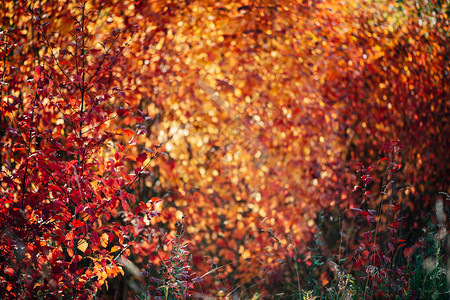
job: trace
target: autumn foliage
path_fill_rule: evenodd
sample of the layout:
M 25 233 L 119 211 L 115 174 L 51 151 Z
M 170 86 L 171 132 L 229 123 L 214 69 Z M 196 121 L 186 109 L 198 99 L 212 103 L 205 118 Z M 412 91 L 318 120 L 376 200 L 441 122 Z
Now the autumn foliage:
M 284 298 L 309 298 L 316 292 L 341 297 L 389 298 L 435 296 L 448 285 L 445 261 L 449 203 L 449 94 L 450 90 L 449 7 L 446 1 L 247 1 L 48 1 L 2 1 L 0 37 L 1 114 L 0 131 L 0 297 L 8 299 L 27 298 L 90 299 L 99 296 L 114 299 L 138 298 L 239 297 L 274 295 Z M 433 276 L 413 269 L 413 265 L 427 265 L 431 242 L 435 250 Z M 416 283 L 435 278 L 433 288 Z

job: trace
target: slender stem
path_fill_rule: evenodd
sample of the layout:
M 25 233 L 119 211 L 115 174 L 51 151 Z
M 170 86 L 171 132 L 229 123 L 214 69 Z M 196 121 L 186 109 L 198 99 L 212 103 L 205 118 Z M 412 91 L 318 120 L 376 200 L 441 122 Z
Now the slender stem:
M 80 118 L 80 122 L 79 137 L 81 138 L 82 133 L 83 117 L 84 110 L 85 94 L 86 91 L 84 83 L 85 77 L 85 57 L 84 59 L 85 45 L 84 31 L 85 27 L 84 25 L 85 15 L 85 3 L 83 3 L 82 8 L 82 45 L 81 52 L 82 66 L 81 87 L 80 89 L 81 93 L 81 99 Z
M 2 39 L 5 43 L 5 46 L 3 56 L 3 61 L 2 82 L 3 83 L 5 79 L 6 73 L 6 66 L 7 56 L 8 44 L 6 39 L 3 38 L 5 37 L 3 34 Z M 7 123 L 6 122 L 5 114 L 6 113 L 2 112 L 0 118 L 0 140 L 2 139 L 4 134 L 3 123 Z M 0 150 L 0 172 L 2 171 L 3 161 L 3 154 Z M 5 125 L 5 130 L 6 128 L 6 124 Z M 2 94 L 2 98 L 3 100 L 3 96 Z
M 81 35 L 82 43 L 80 51 L 81 61 L 82 64 L 81 69 L 82 67 L 81 83 L 78 88 L 80 89 L 81 97 L 80 117 L 79 134 L 79 138 L 81 139 L 83 134 L 82 130 L 83 126 L 83 117 L 85 106 L 85 95 L 86 91 L 85 84 L 85 47 L 85 3 L 84 1 L 82 5 L 81 26 Z M 73 299 L 75 300 L 78 294 L 77 287 L 78 278 L 76 273 L 77 269 L 77 265 L 76 252 L 78 244 L 78 240 L 74 239 L 73 243 L 74 262 L 75 266 L 74 281 L 74 290 Z M 84 164 L 85 148 L 83 144 L 81 151 L 81 157 L 78 153 L 78 164 L 81 168 L 81 172 L 80 176 L 83 176 L 84 170 Z M 79 181 L 77 180 L 79 187 L 81 196 L 83 196 L 83 192 L 82 187 Z M 75 214 L 73 219 L 77 220 L 77 215 Z M 76 177 L 78 177 L 76 173 L 76 168 L 74 167 Z M 77 46 L 79 41 L 76 41 Z

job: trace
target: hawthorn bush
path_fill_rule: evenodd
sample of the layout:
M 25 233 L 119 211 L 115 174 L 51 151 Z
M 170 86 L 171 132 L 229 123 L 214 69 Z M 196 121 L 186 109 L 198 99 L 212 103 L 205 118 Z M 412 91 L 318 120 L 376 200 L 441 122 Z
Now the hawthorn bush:
M 46 3 L 40 6 L 36 3 L 20 12 L 26 20 L 5 28 L 0 32 L 2 69 L 1 136 L 1 225 L 0 294 L 2 299 L 57 298 L 90 299 L 112 278 L 125 273 L 117 261 L 128 255 L 129 250 L 137 236 L 147 234 L 147 222 L 159 213 L 154 207 L 157 198 L 137 203 L 131 189 L 140 176 L 147 173 L 146 165 L 160 153 L 150 149 L 135 157 L 129 152 L 136 146 L 135 137 L 146 132 L 141 124 L 149 120 L 146 114 L 128 105 L 125 92 L 114 74 L 114 65 L 120 62 L 122 53 L 135 32 L 115 30 L 98 40 L 90 31 L 95 18 L 85 2 L 68 8 L 73 19 L 73 27 L 67 32 L 55 31 L 69 16 L 65 15 L 56 21 L 46 13 Z M 136 123 L 111 128 L 111 120 L 132 116 Z

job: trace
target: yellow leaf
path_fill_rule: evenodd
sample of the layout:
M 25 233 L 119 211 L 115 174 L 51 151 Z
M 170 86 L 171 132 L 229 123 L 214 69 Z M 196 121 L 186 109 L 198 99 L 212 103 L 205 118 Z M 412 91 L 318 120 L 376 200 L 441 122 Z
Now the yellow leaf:
M 86 240 L 82 239 L 80 240 L 79 240 L 77 248 L 82 252 L 84 253 L 88 247 L 88 242 Z
M 107 247 L 109 238 L 108 239 L 108 235 L 107 233 L 103 233 L 100 238 L 101 246 L 103 247 Z

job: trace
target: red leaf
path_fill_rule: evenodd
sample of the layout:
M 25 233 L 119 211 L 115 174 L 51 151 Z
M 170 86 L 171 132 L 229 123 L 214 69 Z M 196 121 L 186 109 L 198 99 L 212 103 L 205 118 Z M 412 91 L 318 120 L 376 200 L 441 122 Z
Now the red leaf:
M 147 158 L 147 153 L 143 152 L 139 154 L 136 160 L 138 162 L 142 164 Z
M 414 247 L 407 247 L 409 248 L 405 248 L 403 252 L 403 253 L 406 258 L 410 256 L 415 250 Z
M 361 211 L 360 214 L 365 217 L 369 215 L 370 213 L 366 211 Z
M 76 215 L 80 212 L 85 209 L 85 206 L 81 204 L 82 205 L 78 205 L 75 210 L 75 215 Z
M 390 242 L 389 241 L 388 246 L 389 248 L 392 253 L 394 253 L 395 248 L 394 247 L 392 243 Z
M 377 266 L 381 265 L 381 257 L 377 254 L 373 254 L 371 258 L 371 260 L 375 266 Z
M 386 157 L 382 158 L 381 159 L 376 162 L 379 163 L 383 161 L 388 161 L 390 160 Z
M 35 67 L 35 72 L 36 72 L 33 79 L 35 80 L 33 81 L 39 81 L 37 80 L 43 79 L 43 73 L 42 75 L 43 68 L 42 66 L 39 66 Z
M 373 181 L 372 177 L 369 175 L 364 175 L 360 178 L 365 182 L 363 183 L 368 184 Z
M 75 220 L 71 223 L 73 227 L 73 228 L 77 228 L 83 226 L 84 224 L 84 223 L 77 219 Z
M 119 107 L 117 110 L 117 115 L 119 115 L 119 116 L 124 114 L 129 110 L 122 107 Z
M 137 167 L 139 168 L 135 168 L 134 173 L 135 171 L 135 176 L 139 176 L 143 168 L 141 167 Z
M 368 257 L 370 253 L 368 250 L 364 250 L 360 253 L 362 254 L 364 258 L 368 258 Z
M 91 234 L 91 239 L 92 245 L 95 245 L 96 246 L 100 244 L 100 239 L 98 235 L 95 231 L 92 231 Z
M 356 190 L 361 189 L 363 188 L 358 185 L 355 185 L 355 186 L 352 191 L 353 192 L 358 191 Z
M 163 200 L 156 197 L 152 197 L 150 201 L 154 204 L 162 201 Z
M 11 268 L 9 267 L 4 269 L 5 273 L 9 275 L 13 275 L 14 274 L 14 270 Z
M 399 227 L 400 223 L 396 221 L 392 223 L 391 226 L 392 228 L 397 229 Z
M 114 156 L 116 161 L 118 161 L 120 158 L 120 153 L 116 152 Z
M 392 170 L 395 171 L 399 170 L 401 168 L 402 164 L 393 163 L 392 166 Z

